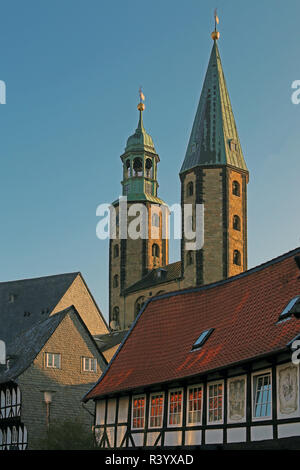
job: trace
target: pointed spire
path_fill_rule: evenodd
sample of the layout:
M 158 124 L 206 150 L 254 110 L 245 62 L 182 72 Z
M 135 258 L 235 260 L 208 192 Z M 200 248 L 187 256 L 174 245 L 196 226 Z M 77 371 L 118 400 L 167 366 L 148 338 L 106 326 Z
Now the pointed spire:
M 219 34 L 216 30 L 216 25 L 219 21 L 215 11 L 215 31 L 211 34 L 214 41 L 201 95 L 184 161 L 180 173 L 182 173 L 196 166 L 211 165 L 222 165 L 227 164 L 247 171 L 247 167 L 243 155 L 238 135 L 235 121 L 222 67 L 217 41 Z

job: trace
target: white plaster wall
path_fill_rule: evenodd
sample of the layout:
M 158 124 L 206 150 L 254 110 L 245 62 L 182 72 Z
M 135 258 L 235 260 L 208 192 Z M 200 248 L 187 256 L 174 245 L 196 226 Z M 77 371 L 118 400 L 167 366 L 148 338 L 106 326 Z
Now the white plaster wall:
M 283 424 L 278 426 L 278 436 L 279 438 L 283 438 L 293 436 L 300 436 L 300 423 L 291 423 L 289 424 Z
M 129 421 L 128 420 L 128 411 L 129 397 L 127 396 L 123 397 L 120 397 L 119 400 L 119 406 L 118 419 L 118 423 L 125 422 Z
M 227 431 L 227 441 L 228 443 L 235 442 L 246 442 L 246 428 L 229 428 Z
M 116 413 L 116 399 L 114 398 L 108 400 L 107 420 L 107 424 L 111 424 L 115 423 Z
M 103 424 L 104 424 L 105 414 L 105 400 L 99 400 L 101 401 L 97 401 L 96 408 L 96 425 Z
M 200 445 L 201 443 L 202 430 L 191 430 L 185 432 L 185 445 Z
M 273 427 L 271 426 L 254 426 L 252 427 L 251 428 L 251 440 L 255 441 L 262 440 L 272 439 L 273 437 Z
M 182 432 L 180 431 L 169 431 L 165 432 L 164 446 L 172 446 L 181 445 L 182 443 Z
M 210 444 L 223 443 L 223 430 L 221 429 L 215 429 L 213 430 L 207 430 L 205 434 L 205 442 L 206 444 Z

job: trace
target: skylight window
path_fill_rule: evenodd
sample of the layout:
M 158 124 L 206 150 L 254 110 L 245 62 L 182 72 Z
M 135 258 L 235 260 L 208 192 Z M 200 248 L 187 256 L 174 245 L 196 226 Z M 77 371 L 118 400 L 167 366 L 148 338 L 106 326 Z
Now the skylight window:
M 205 342 L 214 330 L 214 328 L 210 328 L 210 329 L 203 331 L 196 341 L 195 342 L 192 347 L 192 350 L 200 348 Z
M 282 312 L 279 317 L 279 321 L 291 317 L 292 313 L 293 314 L 298 318 L 300 315 L 300 295 L 298 296 L 297 296 L 291 300 Z

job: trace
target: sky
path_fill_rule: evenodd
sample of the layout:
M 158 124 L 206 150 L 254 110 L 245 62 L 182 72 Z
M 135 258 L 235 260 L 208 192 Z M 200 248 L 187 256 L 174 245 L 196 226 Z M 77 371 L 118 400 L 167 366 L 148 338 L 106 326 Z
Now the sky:
M 113 202 L 121 193 L 122 168 L 120 158 L 129 136 L 134 133 L 138 120 L 138 88 L 142 85 L 145 98 L 144 126 L 152 137 L 160 158 L 158 172 L 159 196 L 169 204 L 180 202 L 180 182 L 178 174 L 184 157 L 212 46 L 213 12 L 218 7 L 220 39 L 218 45 L 243 151 L 250 173 L 248 189 L 248 220 L 249 268 L 253 267 L 290 250 L 300 245 L 299 190 L 300 158 L 300 106 L 291 102 L 293 80 L 300 80 L 299 46 L 300 42 L 300 1 L 269 0 L 246 2 L 235 0 L 148 0 L 62 0 L 11 0 L 0 2 L 1 13 L 0 44 L 0 79 L 6 83 L 6 104 L 0 104 L 0 215 L 1 219 L 0 281 L 4 281 L 78 271 L 82 273 L 104 316 L 108 319 L 108 242 L 96 238 L 96 209 L 99 204 Z M 179 244 L 172 242 L 170 248 L 170 262 L 179 260 Z

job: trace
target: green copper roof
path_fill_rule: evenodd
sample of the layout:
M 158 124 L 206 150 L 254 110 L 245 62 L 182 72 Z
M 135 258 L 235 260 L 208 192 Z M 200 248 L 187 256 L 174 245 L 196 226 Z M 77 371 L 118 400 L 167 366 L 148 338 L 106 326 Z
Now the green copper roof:
M 196 166 L 209 165 L 222 165 L 227 164 L 247 171 L 247 167 L 243 155 L 238 135 L 234 117 L 226 84 L 217 43 L 218 42 L 214 41 L 201 95 L 192 130 L 184 161 L 180 173 L 182 173 Z
M 138 125 L 138 126 L 134 134 L 128 138 L 126 147 L 125 152 L 133 151 L 146 150 L 151 152 L 156 153 L 152 138 L 144 129 L 142 115 L 142 110 L 139 111 L 140 115 Z

